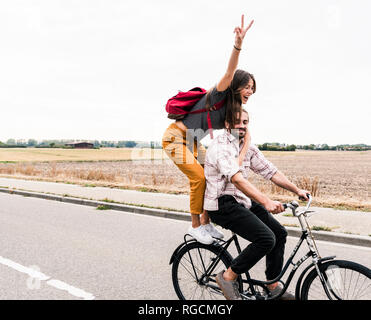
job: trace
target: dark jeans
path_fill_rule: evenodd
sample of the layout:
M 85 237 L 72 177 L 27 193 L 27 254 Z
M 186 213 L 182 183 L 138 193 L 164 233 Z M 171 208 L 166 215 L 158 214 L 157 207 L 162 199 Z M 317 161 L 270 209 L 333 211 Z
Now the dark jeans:
M 250 209 L 245 208 L 242 204 L 238 203 L 233 196 L 226 195 L 218 198 L 219 210 L 215 211 L 208 211 L 210 217 L 213 222 L 223 227 L 232 231 L 243 238 L 251 242 L 233 261 L 230 268 L 237 274 L 241 274 L 246 272 L 256 264 L 260 259 L 266 255 L 266 274 L 267 280 L 272 280 L 279 275 L 283 267 L 284 249 L 286 241 L 287 232 L 283 226 L 261 205 L 253 201 Z

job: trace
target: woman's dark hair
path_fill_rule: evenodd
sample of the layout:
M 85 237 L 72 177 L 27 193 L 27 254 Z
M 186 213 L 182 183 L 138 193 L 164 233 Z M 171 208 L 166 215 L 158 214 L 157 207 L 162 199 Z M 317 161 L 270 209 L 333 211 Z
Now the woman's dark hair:
M 253 92 L 256 93 L 256 83 L 255 79 L 253 75 L 245 71 L 241 70 L 236 70 L 232 82 L 227 90 L 226 101 L 226 116 L 225 121 L 229 124 L 232 129 L 237 122 L 237 120 L 242 109 L 242 104 L 240 92 L 248 83 L 251 78 L 254 84 L 253 87 Z M 207 108 L 211 107 L 209 102 L 210 98 L 210 92 L 209 92 L 206 99 L 206 104 Z

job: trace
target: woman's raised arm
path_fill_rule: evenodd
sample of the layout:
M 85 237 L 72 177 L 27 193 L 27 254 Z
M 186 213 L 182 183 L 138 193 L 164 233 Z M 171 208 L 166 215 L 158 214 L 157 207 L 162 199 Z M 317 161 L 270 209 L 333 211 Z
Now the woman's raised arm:
M 251 21 L 247 28 L 244 28 L 244 15 L 242 15 L 241 20 L 241 26 L 234 29 L 235 37 L 235 42 L 232 53 L 230 57 L 227 70 L 225 74 L 222 79 L 218 83 L 216 87 L 217 91 L 225 91 L 229 86 L 232 81 L 233 77 L 238 65 L 239 54 L 241 50 L 243 41 L 247 31 L 248 31 L 253 24 L 254 20 Z

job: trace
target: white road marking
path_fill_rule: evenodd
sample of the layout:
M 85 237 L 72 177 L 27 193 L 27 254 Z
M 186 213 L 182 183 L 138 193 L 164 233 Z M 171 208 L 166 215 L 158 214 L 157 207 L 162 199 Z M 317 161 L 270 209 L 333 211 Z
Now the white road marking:
M 0 263 L 9 267 L 20 272 L 27 274 L 31 277 L 40 280 L 45 280 L 43 281 L 50 279 L 50 277 L 42 273 L 31 268 L 25 267 L 19 264 L 8 259 L 4 258 L 0 256 Z
M 81 289 L 74 287 L 63 282 L 58 280 L 53 279 L 46 282 L 47 284 L 56 288 L 62 290 L 69 292 L 70 294 L 84 299 L 85 300 L 93 300 L 96 298 L 90 293 L 88 293 Z
M 0 256 L 0 263 L 15 270 L 28 275 L 32 278 L 42 281 L 46 281 L 46 285 L 47 284 L 57 289 L 66 291 L 70 294 L 76 297 L 81 298 L 85 300 L 91 300 L 95 299 L 94 295 L 83 290 L 72 286 L 64 282 L 55 279 L 51 279 L 51 277 L 44 274 L 32 268 L 24 266 L 20 264 L 6 258 Z

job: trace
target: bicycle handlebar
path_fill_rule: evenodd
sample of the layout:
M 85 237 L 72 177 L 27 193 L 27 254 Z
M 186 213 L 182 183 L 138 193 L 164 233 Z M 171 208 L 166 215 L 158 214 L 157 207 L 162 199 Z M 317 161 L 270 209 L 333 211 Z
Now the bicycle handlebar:
M 305 210 L 306 212 L 308 210 L 311 204 L 312 200 L 312 198 L 310 194 L 308 192 L 307 196 L 309 200 L 308 201 L 307 206 Z
M 283 203 L 283 205 L 284 209 L 291 208 L 294 216 L 298 217 L 299 216 L 308 211 L 309 208 L 311 204 L 313 198 L 312 197 L 309 193 L 307 193 L 308 201 L 307 205 L 304 211 L 299 214 L 296 214 L 296 210 L 299 206 L 300 205 L 296 202 L 298 201 L 293 201 L 289 203 Z M 301 199 L 303 198 L 298 198 Z

